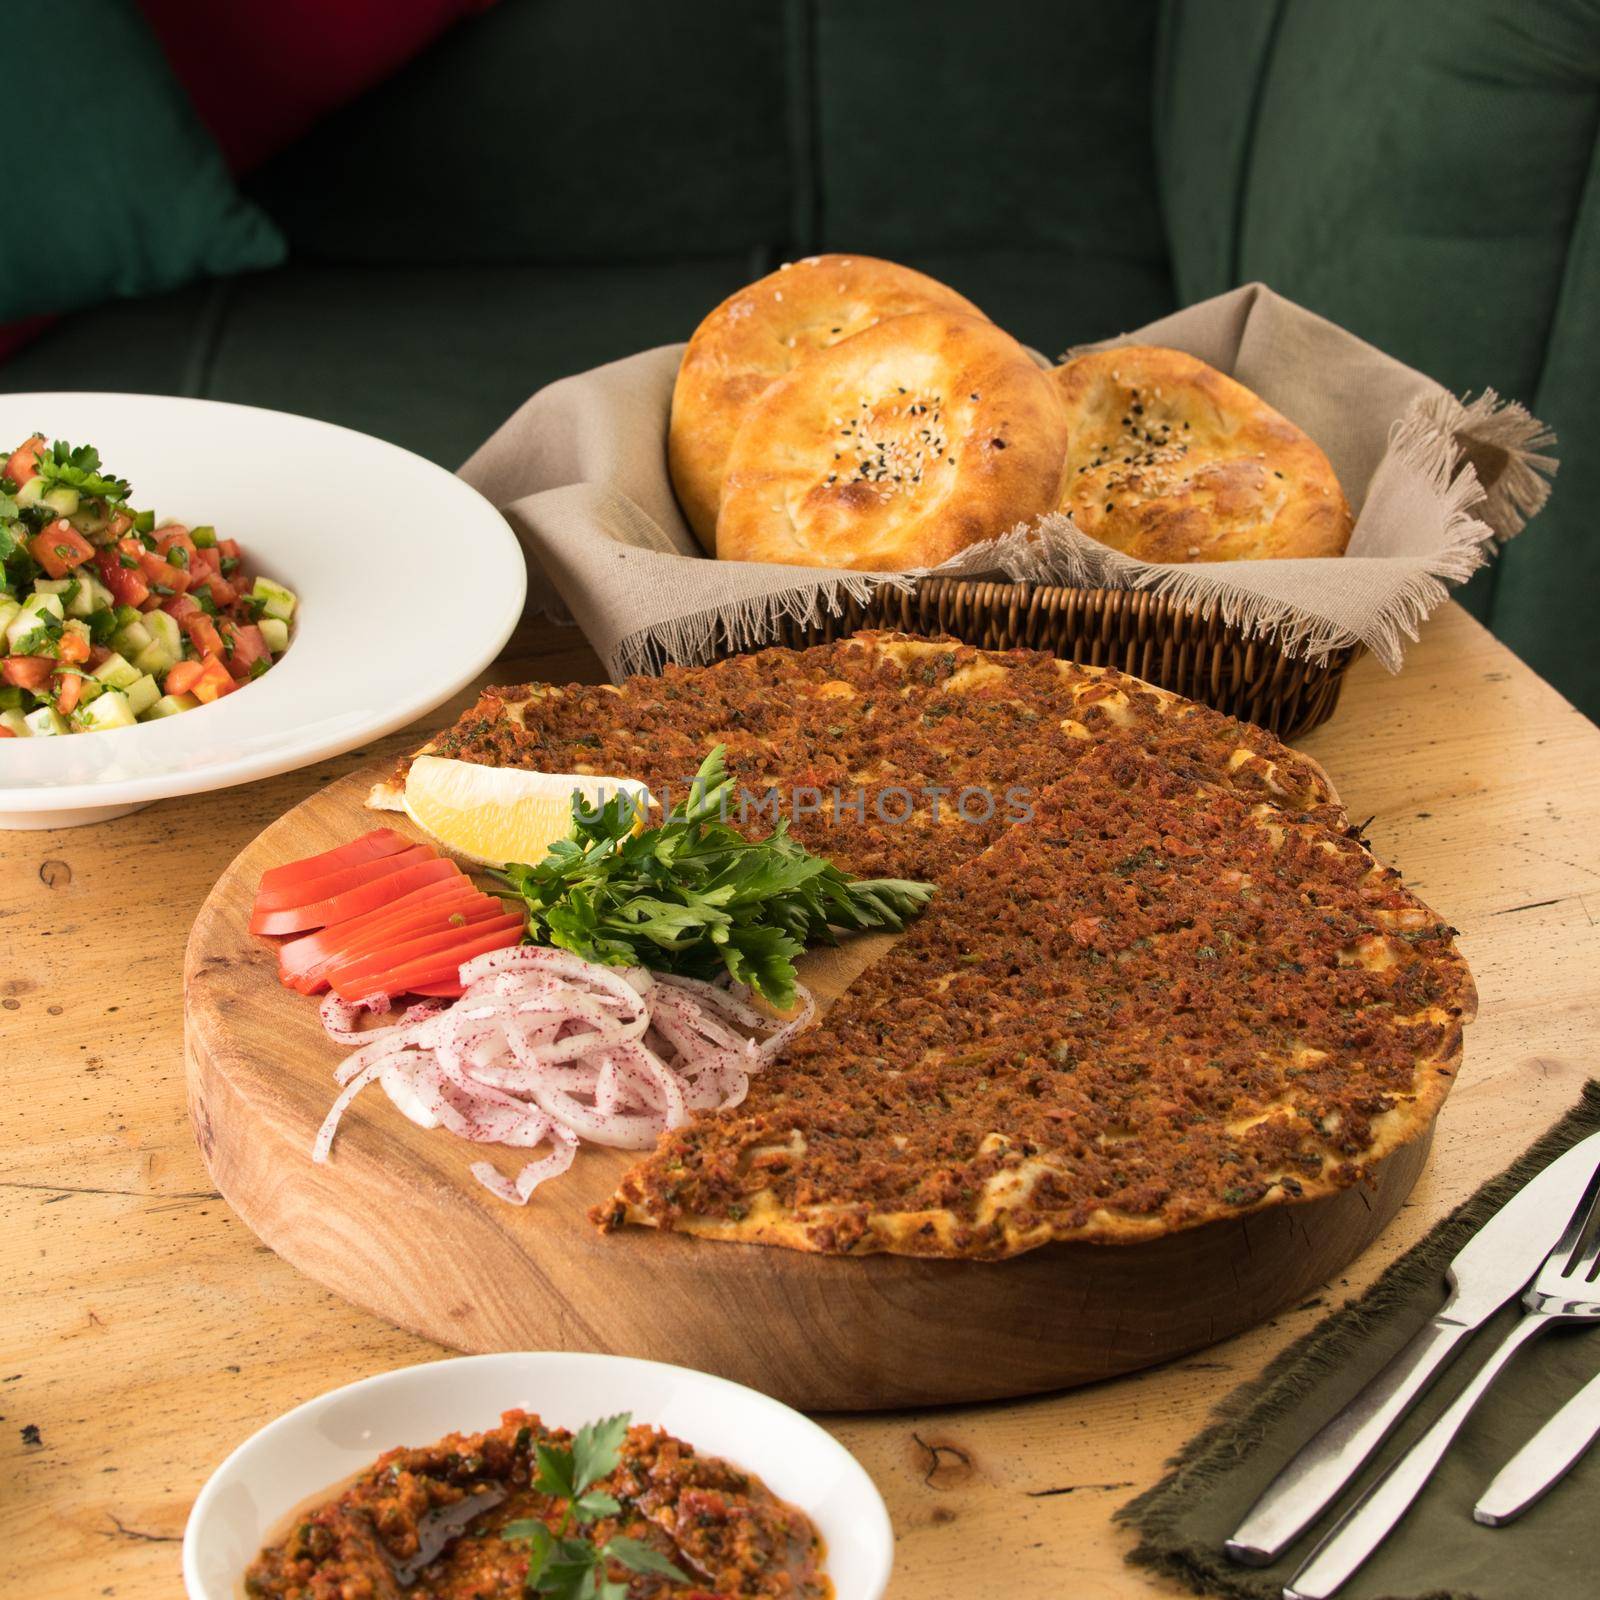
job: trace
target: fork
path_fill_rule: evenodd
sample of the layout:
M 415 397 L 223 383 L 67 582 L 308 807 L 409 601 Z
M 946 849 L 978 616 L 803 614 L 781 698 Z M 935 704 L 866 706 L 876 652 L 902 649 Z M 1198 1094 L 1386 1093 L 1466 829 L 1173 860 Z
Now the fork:
M 1600 1190 L 1594 1185 L 1522 1298 L 1525 1312 L 1460 1395 L 1404 1455 L 1395 1461 L 1328 1533 L 1283 1591 L 1284 1600 L 1327 1600 L 1366 1561 L 1411 1505 L 1471 1412 L 1519 1350 L 1549 1328 L 1561 1322 L 1600 1321 L 1600 1233 L 1579 1248 L 1592 1219 L 1600 1209 Z

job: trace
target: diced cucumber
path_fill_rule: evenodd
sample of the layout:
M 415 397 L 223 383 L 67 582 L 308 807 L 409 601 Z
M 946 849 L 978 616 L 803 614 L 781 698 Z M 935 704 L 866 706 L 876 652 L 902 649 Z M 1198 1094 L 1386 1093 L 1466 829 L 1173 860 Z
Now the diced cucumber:
M 65 606 L 67 591 L 72 588 L 75 580 L 71 578 L 53 579 L 40 578 L 35 580 L 33 588 L 36 593 L 47 593 L 57 595 Z
M 109 689 L 124 690 L 142 675 L 120 654 L 114 652 L 90 674 Z
M 70 516 L 78 510 L 81 498 L 79 492 L 70 486 L 58 484 L 54 487 L 44 491 L 40 497 L 41 502 L 57 512 L 62 516 Z
M 67 735 L 71 730 L 63 717 L 52 706 L 42 706 L 24 718 L 32 737 Z
M 150 645 L 153 637 L 149 629 L 141 619 L 126 624 L 113 635 L 111 645 L 113 649 L 131 658 Z
M 132 657 L 131 663 L 139 672 L 163 678 L 175 663 L 176 659 L 159 639 L 152 642 Z
M 104 507 L 104 502 L 90 500 L 81 502 L 77 511 L 68 518 L 76 530 L 86 535 L 91 535 L 99 532 L 107 526 L 110 520 L 110 514 Z
M 142 621 L 142 614 L 136 607 L 129 605 L 120 605 L 115 608 L 115 620 L 118 629 L 128 626 L 131 622 Z
M 87 618 L 96 611 L 113 607 L 115 602 L 111 591 L 92 573 L 85 569 L 79 569 L 75 576 L 79 587 L 66 607 L 68 616 Z
M 43 654 L 53 645 L 52 630 L 41 623 L 40 616 L 48 614 L 58 622 L 65 620 L 60 598 L 56 594 L 35 592 L 24 601 L 20 610 L 7 627 L 6 636 L 10 652 L 14 654 Z
M 11 599 L 0 599 L 0 654 L 5 653 L 9 647 L 8 635 L 10 626 L 21 614 L 21 604 Z
M 161 688 L 154 677 L 147 674 L 122 691 L 135 718 L 149 710 L 162 696 Z
M 37 475 L 21 485 L 15 497 L 18 507 L 24 507 L 40 504 L 45 488 L 45 480 Z
M 79 694 L 78 707 L 83 707 L 107 691 L 106 686 L 92 676 L 82 676 Z
M 32 736 L 32 731 L 23 713 L 18 709 L 7 709 L 0 712 L 0 725 L 10 730 L 13 735 L 20 738 Z
M 41 584 L 36 584 L 34 593 L 30 594 L 23 602 L 23 609 L 37 613 L 48 611 L 58 620 L 64 620 L 65 610 L 59 595 L 43 588 Z M 56 580 L 64 584 L 70 580 Z
M 117 689 L 109 689 L 75 715 L 80 727 L 96 730 L 101 730 L 135 725 L 136 718 L 125 693 Z
M 200 703 L 192 694 L 186 693 L 178 695 L 164 695 L 145 711 L 140 720 L 149 722 L 197 708 Z
M 12 685 L 2 685 L 0 689 L 0 710 L 11 711 L 20 711 L 24 703 L 24 692 L 20 687 Z
M 289 627 L 287 622 L 275 617 L 263 616 L 259 625 L 263 638 L 269 649 L 275 656 L 281 654 L 286 650 L 289 639 Z
M 183 633 L 176 619 L 163 611 L 158 610 L 143 614 L 141 621 L 153 640 L 162 645 L 173 660 L 181 659 L 183 647 Z
M 259 575 L 255 580 L 251 591 L 252 597 L 262 603 L 262 615 L 286 622 L 292 618 L 297 602 L 297 596 L 291 591 Z
M 80 618 L 69 617 L 63 625 L 63 635 L 70 634 L 80 637 L 87 643 L 92 643 L 91 631 L 88 624 Z

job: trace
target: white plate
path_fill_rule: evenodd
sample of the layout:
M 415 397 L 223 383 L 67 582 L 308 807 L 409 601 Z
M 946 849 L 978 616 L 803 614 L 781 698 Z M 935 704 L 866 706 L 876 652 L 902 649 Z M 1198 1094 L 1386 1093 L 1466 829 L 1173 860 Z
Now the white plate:
M 110 470 L 132 481 L 134 505 L 189 524 L 210 524 L 242 544 L 246 568 L 284 583 L 300 597 L 290 648 L 269 674 L 212 705 L 143 726 L 68 737 L 0 741 L 0 827 L 59 827 L 100 820 L 161 798 L 224 787 L 307 765 L 402 727 L 446 700 L 494 660 L 521 615 L 526 589 L 525 561 L 515 537 L 495 508 L 453 474 L 394 445 L 328 423 L 253 407 L 174 397 L 91 393 L 0 394 L 0 445 L 9 450 L 33 432 L 97 447 Z
M 824 1537 L 837 1600 L 879 1600 L 893 1565 L 893 1534 L 881 1497 L 867 1473 L 843 1447 L 807 1418 L 767 1396 L 720 1378 L 676 1366 L 608 1355 L 530 1352 L 455 1358 L 399 1369 L 334 1390 L 289 1412 L 250 1438 L 227 1458 L 203 1488 L 190 1514 L 183 1543 L 183 1573 L 189 1600 L 237 1600 L 243 1570 L 281 1520 L 310 1497 L 369 1466 L 386 1448 L 426 1446 L 454 1431 L 477 1432 L 497 1425 L 502 1411 L 520 1407 L 569 1430 L 620 1410 L 758 1475 L 773 1492 L 808 1514 Z

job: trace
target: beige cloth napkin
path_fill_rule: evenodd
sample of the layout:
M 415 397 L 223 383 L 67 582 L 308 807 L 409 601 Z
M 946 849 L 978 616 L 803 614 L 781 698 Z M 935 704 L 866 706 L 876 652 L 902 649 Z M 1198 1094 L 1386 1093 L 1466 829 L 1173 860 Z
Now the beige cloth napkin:
M 1174 594 L 1314 661 L 1358 641 L 1393 670 L 1423 619 L 1544 503 L 1555 468 L 1551 433 L 1521 406 L 1487 391 L 1469 403 L 1329 322 L 1253 283 L 1087 349 L 1146 342 L 1182 349 L 1231 374 L 1304 429 L 1325 450 L 1358 519 L 1343 558 L 1177 565 L 1142 563 L 1096 542 L 1054 512 L 963 553 L 936 573 L 1108 588 L 1143 588 Z M 671 492 L 665 449 L 671 395 L 682 347 L 669 345 L 553 383 L 530 398 L 461 468 L 462 477 L 502 509 L 530 556 L 530 605 L 577 621 L 614 678 L 658 669 L 667 660 L 695 665 L 775 638 L 784 619 L 814 622 L 885 583 L 905 588 L 916 576 L 715 561 L 702 555 Z

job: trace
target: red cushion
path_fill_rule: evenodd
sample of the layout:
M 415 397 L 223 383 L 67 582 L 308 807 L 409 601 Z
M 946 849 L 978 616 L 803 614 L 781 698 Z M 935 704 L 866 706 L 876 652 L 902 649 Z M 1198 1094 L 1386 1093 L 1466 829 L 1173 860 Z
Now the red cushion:
M 139 0 L 173 68 L 236 173 L 249 170 L 292 143 L 321 116 L 354 99 L 399 68 L 463 15 L 486 9 L 494 0 L 222 0 Z

